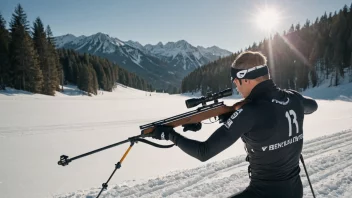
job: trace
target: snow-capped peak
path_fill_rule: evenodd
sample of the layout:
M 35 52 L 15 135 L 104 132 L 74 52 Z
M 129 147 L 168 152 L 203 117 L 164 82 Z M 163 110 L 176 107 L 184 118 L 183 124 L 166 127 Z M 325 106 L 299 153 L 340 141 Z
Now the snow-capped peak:
M 173 42 L 167 42 L 165 45 L 161 42 L 159 42 L 155 45 L 148 44 L 143 47 L 150 53 L 150 54 L 158 56 L 165 56 L 170 57 L 170 56 L 174 57 L 178 54 L 184 54 L 188 52 L 195 51 L 191 49 L 195 47 L 191 46 L 188 42 L 184 40 L 179 40 L 181 41 Z
M 142 52 L 146 52 L 146 50 L 143 45 L 136 41 L 129 40 L 123 43 L 125 43 L 125 44 L 137 49 L 141 50 Z
M 201 46 L 197 46 L 198 49 L 203 53 L 209 53 L 213 55 L 222 57 L 227 56 L 231 54 L 232 53 L 228 51 L 220 48 L 216 46 L 209 47 L 205 48 Z
M 156 46 L 158 46 L 163 47 L 163 43 L 162 42 L 158 42 Z
M 167 42 L 165 45 L 161 42 L 159 42 L 155 45 L 148 44 L 144 46 L 142 51 L 146 52 L 151 55 L 157 57 L 162 60 L 171 63 L 171 65 L 177 67 L 181 67 L 185 70 L 190 70 L 190 69 L 199 67 L 211 61 L 218 59 L 219 57 L 223 57 L 232 54 L 229 51 L 221 49 L 218 47 L 214 46 L 206 48 L 199 46 L 195 47 L 191 45 L 191 44 L 184 40 L 180 40 L 175 42 Z M 135 46 L 135 44 L 131 42 L 130 46 Z M 141 45 L 137 47 L 141 50 Z
M 111 37 L 107 34 L 106 34 L 99 32 L 98 33 L 88 36 L 82 36 L 76 37 L 73 35 L 69 35 L 71 34 L 60 36 L 55 38 L 56 42 L 56 46 L 59 48 L 64 47 L 68 47 L 68 46 L 77 50 L 84 49 L 82 48 L 87 48 L 87 51 L 91 53 L 101 52 L 104 53 L 111 53 L 115 52 L 117 47 L 124 46 L 124 42 L 116 38 Z
M 86 38 L 93 41 L 94 43 L 99 42 L 105 43 L 106 42 L 119 46 L 123 46 L 124 44 L 125 43 L 117 38 L 110 37 L 108 34 L 104 34 L 104 33 L 99 32 L 97 33 L 92 35 Z
M 61 36 L 55 37 L 55 40 L 56 46 L 60 48 L 61 47 L 67 43 L 71 42 L 77 38 L 77 37 L 71 34 L 65 34 L 67 35 L 63 35 Z

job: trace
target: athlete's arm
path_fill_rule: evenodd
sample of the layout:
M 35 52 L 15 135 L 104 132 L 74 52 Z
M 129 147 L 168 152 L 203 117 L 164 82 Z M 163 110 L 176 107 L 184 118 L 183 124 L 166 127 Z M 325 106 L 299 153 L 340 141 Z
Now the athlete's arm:
M 305 96 L 302 96 L 302 101 L 304 108 L 304 113 L 306 114 L 310 114 L 316 111 L 318 107 L 317 102 L 313 99 L 309 97 Z
M 202 142 L 186 138 L 179 134 L 175 132 L 170 134 L 170 140 L 174 142 L 178 147 L 186 153 L 193 157 L 198 159 L 203 162 L 213 157 L 227 148 L 237 141 L 242 135 L 250 130 L 253 126 L 255 122 L 254 118 L 255 119 L 252 108 L 249 104 L 245 104 L 242 108 L 238 110 L 220 127 L 209 137 L 206 141 Z
M 302 104 L 304 108 L 304 114 L 310 114 L 316 111 L 318 107 L 317 102 L 313 99 L 310 97 L 301 95 L 301 94 L 294 90 L 289 90 L 291 91 L 296 95 L 297 95 L 299 99 L 300 99 Z

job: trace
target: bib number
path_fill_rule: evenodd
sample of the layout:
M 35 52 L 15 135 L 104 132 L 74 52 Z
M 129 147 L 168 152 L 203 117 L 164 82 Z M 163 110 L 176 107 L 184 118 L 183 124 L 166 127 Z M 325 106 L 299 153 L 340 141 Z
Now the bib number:
M 299 128 L 297 120 L 297 118 L 296 114 L 294 110 L 288 110 L 290 111 L 286 111 L 285 115 L 288 121 L 289 129 L 289 137 L 293 136 L 292 135 L 292 123 L 295 124 L 296 129 L 296 133 L 299 133 Z

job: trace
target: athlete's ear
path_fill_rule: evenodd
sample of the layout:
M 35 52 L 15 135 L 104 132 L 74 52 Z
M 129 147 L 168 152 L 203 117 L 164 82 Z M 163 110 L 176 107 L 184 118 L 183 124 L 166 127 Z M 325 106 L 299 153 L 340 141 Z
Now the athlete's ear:
M 235 78 L 233 82 L 234 82 L 234 83 L 237 88 L 240 84 L 241 86 L 241 83 L 239 79 Z

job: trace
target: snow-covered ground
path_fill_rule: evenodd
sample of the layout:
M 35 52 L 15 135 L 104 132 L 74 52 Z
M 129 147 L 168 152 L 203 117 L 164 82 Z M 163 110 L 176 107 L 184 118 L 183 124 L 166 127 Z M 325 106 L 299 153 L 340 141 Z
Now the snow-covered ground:
M 211 163 L 192 169 L 178 171 L 151 179 L 135 184 L 135 182 L 127 181 L 116 185 L 112 185 L 108 190 L 103 192 L 102 197 L 164 197 L 168 196 L 173 197 L 228 197 L 245 189 L 249 182 L 247 169 L 248 163 L 244 162 L 245 155 L 241 155 L 232 158 Z M 348 198 L 352 197 L 352 130 L 347 130 L 341 132 L 307 141 L 304 146 L 304 150 L 305 162 L 308 166 L 311 181 L 313 185 L 317 197 L 344 197 Z M 101 189 L 95 188 L 88 190 L 83 190 L 72 193 L 68 193 L 56 196 L 63 198 L 76 198 L 95 197 Z M 313 197 L 302 166 L 301 176 L 304 189 L 304 197 Z
M 72 157 L 97 148 L 123 140 L 131 136 L 140 134 L 139 126 L 157 120 L 188 111 L 184 103 L 186 96 L 150 93 L 120 86 L 112 93 L 100 91 L 98 96 L 87 97 L 72 87 L 66 87 L 66 93 L 58 93 L 56 97 L 46 96 L 13 90 L 0 93 L 0 197 L 8 198 L 21 197 L 31 198 L 44 197 L 76 198 L 83 197 L 95 197 L 101 185 L 107 178 L 127 148 L 128 144 L 113 148 L 91 156 L 74 161 L 69 166 L 63 167 L 56 165 L 60 155 L 65 154 Z M 224 152 L 204 163 L 188 156 L 176 147 L 168 149 L 160 149 L 139 143 L 134 146 L 122 165 L 110 182 L 108 190 L 103 193 L 103 197 L 225 197 L 242 190 L 248 185 L 247 164 L 244 160 L 244 151 L 242 142 L 238 141 Z M 352 102 L 352 87 L 350 83 L 337 88 L 315 89 L 307 91 L 307 95 L 317 95 L 319 107 L 317 112 L 306 117 L 304 128 L 304 155 L 317 197 L 352 197 Z M 179 127 L 175 130 L 191 138 L 204 140 L 220 125 L 216 124 L 203 125 L 203 130 L 197 133 L 183 133 Z M 302 170 L 305 197 L 312 197 Z M 223 100 L 229 105 L 234 103 L 237 99 L 232 98 Z M 157 143 L 169 143 L 161 141 Z

